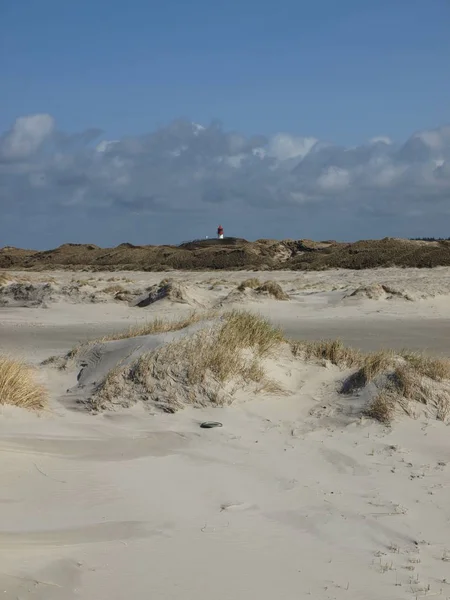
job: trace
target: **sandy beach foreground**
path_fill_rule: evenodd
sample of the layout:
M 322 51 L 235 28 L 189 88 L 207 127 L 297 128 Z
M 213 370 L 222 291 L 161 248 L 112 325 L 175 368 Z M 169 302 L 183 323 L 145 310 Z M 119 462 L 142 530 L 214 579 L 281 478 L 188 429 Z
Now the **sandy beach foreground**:
M 380 374 L 345 396 L 341 384 L 352 379 L 362 360 L 358 354 L 323 357 L 305 355 L 307 346 L 278 341 L 266 353 L 254 347 L 242 379 L 198 380 L 191 373 L 190 386 L 179 383 L 190 367 L 189 351 L 203 348 L 230 310 L 263 316 L 287 337 L 299 341 L 341 338 L 345 344 L 369 352 L 390 348 L 420 350 L 430 357 L 450 357 L 450 268 L 431 269 L 383 269 L 368 271 L 284 272 L 130 273 L 8 272 L 0 289 L 0 352 L 36 366 L 36 378 L 48 389 L 48 406 L 39 413 L 4 404 L 0 416 L 1 484 L 0 499 L 0 591 L 6 599 L 75 600 L 121 600 L 125 598 L 215 600 L 380 599 L 450 598 L 450 440 L 445 401 L 448 390 L 446 376 L 426 374 L 429 404 L 406 395 L 389 423 L 369 417 L 364 407 L 389 385 L 391 364 L 379 368 Z M 162 330 L 133 339 L 115 334 L 153 321 L 190 319 L 193 313 L 206 316 L 184 329 Z M 400 361 L 395 369 L 412 368 L 413 360 L 405 353 Z M 223 427 L 200 428 L 203 421 L 218 421 Z M 63 357 L 79 343 L 85 343 L 72 358 Z M 278 283 L 282 295 L 269 285 L 265 282 Z M 110 336 L 95 345 L 85 341 Z

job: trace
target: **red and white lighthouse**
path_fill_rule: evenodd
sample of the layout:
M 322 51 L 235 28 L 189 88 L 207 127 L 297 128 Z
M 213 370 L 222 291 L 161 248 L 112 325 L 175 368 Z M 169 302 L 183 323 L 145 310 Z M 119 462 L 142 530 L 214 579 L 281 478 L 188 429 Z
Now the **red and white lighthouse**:
M 222 226 L 220 225 L 219 224 L 217 231 L 218 239 L 223 239 L 224 237 L 224 231 Z

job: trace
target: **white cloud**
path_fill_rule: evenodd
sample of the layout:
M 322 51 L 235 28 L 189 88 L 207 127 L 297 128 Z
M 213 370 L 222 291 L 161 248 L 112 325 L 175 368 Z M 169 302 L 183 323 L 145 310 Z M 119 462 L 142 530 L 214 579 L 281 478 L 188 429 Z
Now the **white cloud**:
M 377 136 L 370 139 L 370 143 L 373 144 L 382 143 L 387 145 L 391 145 L 392 144 L 392 140 L 387 136 Z
M 274 136 L 269 143 L 268 151 L 268 155 L 272 156 L 280 161 L 296 158 L 302 159 L 305 155 L 306 156 L 318 140 L 312 137 L 295 137 L 285 133 L 281 133 Z
M 349 186 L 350 182 L 350 175 L 347 170 L 332 166 L 330 166 L 319 176 L 318 180 L 318 184 L 321 189 L 328 191 L 340 191 L 344 189 Z
M 205 130 L 205 128 L 203 125 L 195 123 L 192 123 L 193 130 L 195 135 L 197 136 L 201 134 L 201 132 Z
M 6 159 L 23 159 L 28 157 L 37 151 L 44 141 L 51 135 L 54 130 L 54 120 L 49 114 L 38 114 L 17 118 L 12 128 L 4 137 L 0 142 L 0 152 Z
M 437 149 L 439 150 L 442 146 L 442 140 L 440 132 L 435 130 L 427 130 L 429 131 L 424 131 L 416 133 L 413 137 L 421 140 L 422 141 L 433 150 Z
M 13 127 L 0 138 L 0 235 L 2 222 L 24 213 L 45 223 L 44 215 L 52 219 L 64 211 L 78 209 L 80 214 L 102 211 L 99 223 L 103 232 L 110 214 L 125 223 L 129 215 L 168 213 L 181 210 L 185 218 L 225 211 L 227 207 L 243 215 L 255 209 L 259 219 L 276 223 L 274 216 L 268 217 L 265 210 L 327 210 L 331 228 L 338 215 L 352 207 L 352 215 L 363 214 L 366 224 L 368 215 L 398 214 L 403 224 L 405 214 L 413 215 L 426 206 L 426 214 L 445 215 L 450 195 L 450 127 L 415 133 L 403 144 L 395 143 L 383 136 L 351 149 L 320 141 L 315 138 L 278 134 L 269 138 L 224 131 L 216 122 L 204 128 L 186 121 L 176 121 L 154 132 L 118 140 L 104 140 L 91 145 L 96 130 L 70 135 L 55 131 L 54 121 L 48 114 L 18 118 Z
M 109 151 L 114 149 L 114 147 L 120 142 L 117 140 L 109 140 L 111 141 L 106 140 L 102 140 L 102 141 L 98 143 L 96 147 L 96 151 L 101 153 Z
M 235 168 L 239 168 L 240 167 L 243 160 L 245 160 L 246 156 L 245 154 L 241 153 L 239 154 L 238 154 L 226 157 L 225 160 L 229 165 Z
M 404 165 L 396 166 L 397 165 L 388 164 L 375 173 L 372 179 L 374 184 L 382 187 L 385 186 L 387 187 L 394 184 L 406 171 L 408 167 Z

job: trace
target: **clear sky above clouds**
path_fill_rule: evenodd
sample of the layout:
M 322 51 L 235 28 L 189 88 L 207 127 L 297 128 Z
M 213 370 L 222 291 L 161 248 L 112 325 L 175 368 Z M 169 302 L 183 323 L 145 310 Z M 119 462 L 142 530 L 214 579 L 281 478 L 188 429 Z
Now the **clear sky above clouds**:
M 0 244 L 47 247 L 67 241 L 90 241 L 101 244 L 175 242 L 195 236 L 212 235 L 220 221 L 228 234 L 249 237 L 304 237 L 350 239 L 391 235 L 450 235 L 450 0 L 237 0 L 219 1 L 83 0 L 69 3 L 61 0 L 1 0 L 0 5 Z

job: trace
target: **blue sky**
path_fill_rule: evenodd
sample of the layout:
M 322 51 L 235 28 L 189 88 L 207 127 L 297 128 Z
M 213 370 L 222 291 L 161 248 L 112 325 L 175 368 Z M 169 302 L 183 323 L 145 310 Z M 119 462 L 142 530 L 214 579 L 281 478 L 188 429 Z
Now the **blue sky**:
M 416 132 L 438 130 L 450 122 L 450 2 L 446 0 L 300 0 L 211 2 L 206 0 L 152 2 L 141 0 L 81 0 L 69 3 L 58 0 L 3 0 L 0 4 L 0 130 L 3 134 L 4 164 L 0 170 L 0 202 L 6 213 L 0 233 L 12 243 L 44 246 L 63 241 L 61 235 L 105 243 L 123 241 L 122 236 L 143 239 L 149 232 L 159 241 L 177 241 L 189 219 L 214 230 L 217 218 L 226 221 L 226 207 L 242 216 L 239 234 L 266 235 L 280 236 L 305 237 L 307 232 L 292 232 L 290 199 L 302 196 L 296 215 L 316 235 L 355 238 L 355 227 L 365 235 L 414 234 L 422 227 L 426 235 L 450 225 L 446 206 L 450 201 L 444 182 L 448 168 L 446 129 L 440 143 L 422 152 L 411 143 L 406 149 L 407 160 L 440 169 L 433 184 L 427 171 L 423 198 L 438 198 L 419 223 L 413 218 L 420 213 L 415 196 L 409 224 L 380 216 L 379 204 L 392 206 L 384 188 L 367 192 L 367 181 L 360 187 L 362 153 L 350 172 L 342 158 L 318 159 L 323 173 L 309 157 L 310 173 L 303 164 L 305 153 L 269 155 L 278 164 L 269 164 L 266 150 L 279 133 L 290 135 L 297 145 L 306 138 L 347 148 L 362 147 L 372 138 L 386 135 L 395 143 L 384 149 L 383 161 L 393 160 L 397 168 L 405 153 L 392 157 Z M 236 159 L 233 172 L 217 174 L 218 149 L 212 166 L 205 157 L 206 147 L 199 151 L 198 137 L 177 133 L 177 140 L 192 157 L 189 177 L 175 146 L 170 150 L 173 164 L 164 164 L 165 179 L 144 181 L 143 172 L 164 157 L 140 157 L 139 169 L 123 145 L 103 154 L 101 164 L 91 148 L 102 140 L 141 140 L 156 129 L 167 133 L 174 118 L 203 124 L 212 141 L 209 123 L 218 118 L 226 157 L 249 152 L 253 162 L 255 147 L 265 147 L 264 166 Z M 324 182 L 328 172 L 338 173 L 340 205 L 329 205 L 315 190 L 312 179 Z M 23 140 L 23 130 L 38 136 L 27 156 L 20 152 L 23 165 L 11 167 L 11 134 Z M 121 185 L 108 205 L 111 186 L 99 182 L 99 174 L 119 163 L 124 174 Z M 63 186 L 53 172 L 61 173 L 61 153 L 76 171 L 80 185 Z M 266 136 L 264 143 L 229 148 L 231 131 L 249 140 L 254 135 Z M 92 226 L 101 208 L 113 205 L 106 232 Z M 364 212 L 358 219 L 345 203 L 352 202 L 363 188 Z M 179 196 L 183 187 L 171 188 L 172 173 L 189 187 L 180 217 Z M 408 187 L 395 189 L 407 201 L 418 184 L 409 179 Z M 153 215 L 154 230 L 142 226 L 140 215 Z M 44 117 L 29 126 L 15 119 L 32 115 Z M 220 207 L 205 204 L 205 195 L 221 196 Z M 266 198 L 264 215 L 256 206 L 258 197 Z M 78 134 L 94 128 L 100 130 L 97 137 Z M 264 190 L 255 182 L 264 167 Z M 194 185 L 200 176 L 207 180 L 207 188 Z M 72 143 L 61 148 L 61 132 Z M 325 226 L 324 212 L 336 216 Z M 45 182 L 46 203 L 37 172 Z M 161 152 L 154 137 L 151 152 Z M 54 231 L 59 218 L 62 224 L 59 234 Z M 35 132 L 43 125 L 45 134 Z

